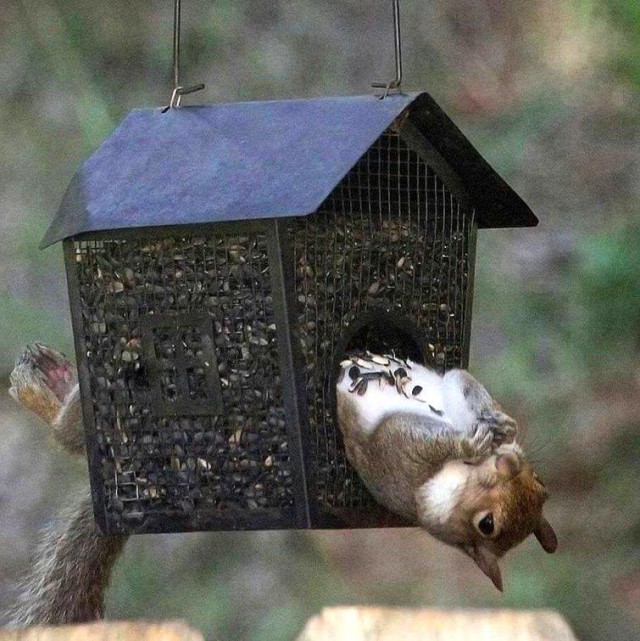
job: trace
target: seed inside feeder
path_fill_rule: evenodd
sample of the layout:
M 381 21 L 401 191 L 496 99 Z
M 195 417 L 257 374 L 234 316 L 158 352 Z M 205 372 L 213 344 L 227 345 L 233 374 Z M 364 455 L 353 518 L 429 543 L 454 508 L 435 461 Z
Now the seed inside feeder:
M 115 455 L 121 473 L 104 481 L 112 529 L 124 530 L 126 515 L 141 512 L 150 501 L 162 498 L 166 508 L 192 513 L 199 505 L 222 506 L 229 499 L 249 507 L 242 495 L 260 478 L 263 490 L 258 507 L 291 510 L 293 499 L 291 484 L 282 474 L 289 466 L 283 405 L 279 384 L 279 365 L 270 282 L 267 276 L 268 257 L 264 236 L 217 237 L 140 240 L 77 243 L 78 268 L 87 351 L 91 351 L 90 370 L 97 389 L 112 390 L 105 395 L 94 395 L 97 437 L 103 445 L 103 466 Z M 182 418 L 157 412 L 156 398 L 165 404 L 184 402 L 178 389 L 187 389 L 187 402 L 207 402 L 210 397 L 207 354 L 214 348 L 219 370 L 227 374 L 221 382 L 224 412 L 219 416 L 192 416 L 186 404 Z M 180 328 L 176 323 L 158 324 L 146 331 L 140 318 L 184 318 L 205 308 L 213 326 L 212 344 L 208 346 L 209 336 L 198 323 Z M 158 377 L 157 390 L 150 372 L 141 377 L 130 376 L 140 359 L 144 340 L 153 348 Z M 122 264 L 130 265 L 122 278 L 136 307 L 118 304 L 125 287 L 115 286 Z M 121 366 L 110 366 L 116 356 Z M 268 407 L 262 400 L 268 389 Z

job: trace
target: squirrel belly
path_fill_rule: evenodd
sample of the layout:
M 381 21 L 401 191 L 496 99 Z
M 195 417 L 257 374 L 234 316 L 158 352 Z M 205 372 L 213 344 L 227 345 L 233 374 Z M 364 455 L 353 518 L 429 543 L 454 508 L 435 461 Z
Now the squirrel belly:
M 338 401 L 348 399 L 357 406 L 358 420 L 357 429 L 369 435 L 386 416 L 398 413 L 407 413 L 439 419 L 447 423 L 450 430 L 464 432 L 471 430 L 479 415 L 490 413 L 494 410 L 495 403 L 486 390 L 467 371 L 456 369 L 441 374 L 410 360 L 404 360 L 391 355 L 380 356 L 365 352 L 364 354 L 353 356 L 341 363 L 341 369 L 336 388 Z

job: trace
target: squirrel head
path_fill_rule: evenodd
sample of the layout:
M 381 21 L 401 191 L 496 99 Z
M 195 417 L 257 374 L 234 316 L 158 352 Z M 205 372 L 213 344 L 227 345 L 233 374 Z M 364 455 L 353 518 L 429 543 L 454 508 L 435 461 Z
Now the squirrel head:
M 447 462 L 439 472 L 417 489 L 415 497 L 420 525 L 437 538 L 461 550 L 468 555 L 491 580 L 498 589 L 502 591 L 502 581 L 498 559 L 533 533 L 545 551 L 551 553 L 557 549 L 557 538 L 551 526 L 541 512 L 547 496 L 544 486 L 517 445 L 502 445 L 489 456 L 478 460 L 455 460 Z

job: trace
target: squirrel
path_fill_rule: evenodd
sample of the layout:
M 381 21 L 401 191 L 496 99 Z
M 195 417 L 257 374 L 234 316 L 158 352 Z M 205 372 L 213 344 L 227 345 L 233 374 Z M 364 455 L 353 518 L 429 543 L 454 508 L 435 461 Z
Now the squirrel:
M 390 355 L 379 355 L 366 352 L 354 354 L 342 361 L 336 387 L 337 417 L 348 459 L 376 501 L 391 511 L 417 524 L 438 539 L 468 555 L 502 592 L 503 586 L 498 559 L 533 533 L 547 553 L 555 552 L 558 544 L 554 531 L 541 512 L 548 493 L 516 441 L 518 424 L 502 411 L 483 386 L 467 371 L 453 368 L 442 375 L 419 364 Z
M 517 426 L 469 373 L 455 369 L 442 376 L 411 361 L 366 353 L 344 360 L 336 386 L 338 423 L 343 435 L 347 457 L 377 501 L 392 511 L 419 524 L 437 538 L 466 552 L 501 591 L 502 581 L 497 559 L 533 532 L 548 553 L 557 548 L 557 537 L 541 512 L 547 493 L 516 441 Z M 33 569 L 21 587 L 16 604 L 7 615 L 9 625 L 22 627 L 43 624 L 54 625 L 85 622 L 103 618 L 104 596 L 114 566 L 127 541 L 126 535 L 102 536 L 94 521 L 90 492 L 85 492 L 71 509 L 62 515 L 63 530 L 49 529 L 39 549 Z M 37 343 L 30 346 L 18 360 L 10 378 L 10 395 L 49 425 L 56 440 L 72 455 L 84 454 L 85 448 L 76 369 L 63 354 Z
M 54 528 L 48 529 L 36 554 L 36 560 L 29 575 L 21 586 L 16 603 L 7 615 L 8 625 L 15 627 L 24 627 L 36 625 L 55 625 L 87 622 L 102 618 L 104 610 L 104 595 L 114 565 L 126 544 L 127 536 L 103 536 L 95 525 L 91 495 L 86 490 L 69 510 L 60 515 L 63 526 L 61 532 Z M 84 433 L 81 417 L 79 387 L 75 368 L 64 355 L 41 344 L 36 343 L 29 346 L 18 360 L 10 378 L 10 395 L 26 408 L 34 412 L 50 426 L 55 438 L 65 450 L 74 455 L 83 454 L 85 450 Z

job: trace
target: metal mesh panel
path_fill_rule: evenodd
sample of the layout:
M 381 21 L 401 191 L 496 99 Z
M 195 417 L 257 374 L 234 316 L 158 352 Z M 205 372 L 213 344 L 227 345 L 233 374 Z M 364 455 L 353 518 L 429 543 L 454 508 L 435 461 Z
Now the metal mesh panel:
M 95 423 L 93 477 L 102 489 L 109 532 L 126 531 L 145 521 L 145 531 L 172 529 L 179 520 L 181 530 L 213 527 L 251 527 L 251 517 L 264 517 L 252 526 L 266 527 L 265 516 L 293 518 L 293 491 L 281 390 L 277 342 L 265 236 L 257 234 L 75 242 L 75 269 L 79 283 L 79 301 Z
M 463 206 L 435 172 L 394 133 L 388 131 L 374 144 L 328 198 L 317 214 L 294 222 L 292 230 L 295 252 L 297 310 L 302 350 L 306 359 L 306 388 L 315 457 L 318 499 L 321 505 L 342 508 L 366 506 L 374 503 L 347 462 L 333 415 L 335 371 L 341 348 L 368 348 L 374 351 L 397 350 L 399 355 L 423 355 L 428 364 L 441 369 L 460 366 L 465 358 L 470 244 L 474 229 L 473 210 Z M 424 344 L 416 345 L 416 338 L 405 330 L 407 321 L 418 327 L 424 337 Z

